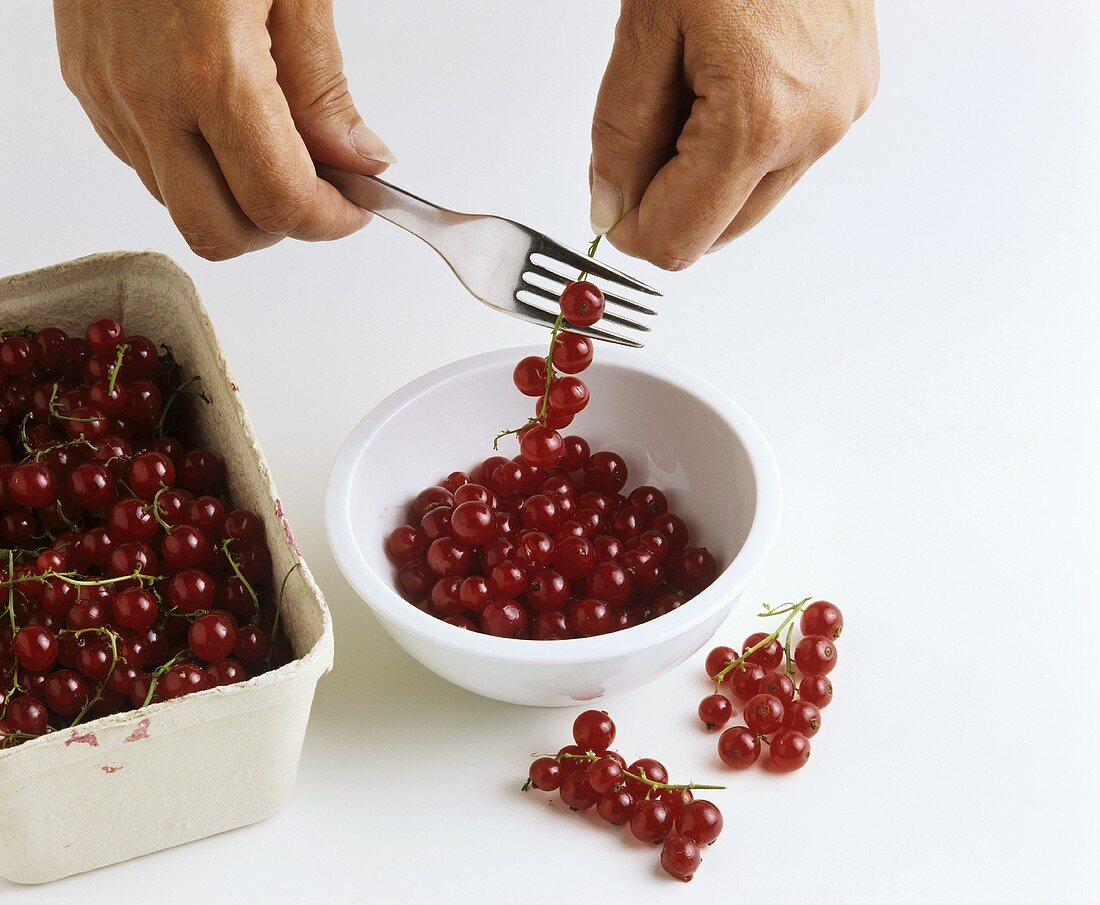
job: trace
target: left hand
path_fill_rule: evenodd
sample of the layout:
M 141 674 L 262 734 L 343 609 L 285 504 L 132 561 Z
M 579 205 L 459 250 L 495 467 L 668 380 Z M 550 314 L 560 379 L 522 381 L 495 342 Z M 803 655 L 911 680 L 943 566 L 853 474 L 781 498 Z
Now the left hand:
M 873 0 L 623 0 L 614 46 L 600 90 L 592 124 L 592 226 L 621 250 L 669 270 L 682 270 L 707 252 L 729 242 L 759 222 L 818 158 L 833 146 L 868 107 L 878 84 L 878 57 Z

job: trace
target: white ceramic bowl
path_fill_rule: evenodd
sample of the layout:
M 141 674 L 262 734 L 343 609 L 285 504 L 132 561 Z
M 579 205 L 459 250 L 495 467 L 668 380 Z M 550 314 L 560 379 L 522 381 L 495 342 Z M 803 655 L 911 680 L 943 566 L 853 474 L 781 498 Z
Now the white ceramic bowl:
M 685 605 L 646 624 L 598 637 L 563 641 L 504 639 L 455 628 L 419 610 L 395 592 L 395 569 L 384 554 L 384 537 L 404 520 L 407 504 L 420 491 L 455 470 L 470 470 L 492 453 L 491 438 L 501 429 L 525 418 L 533 405 L 515 392 L 511 377 L 514 364 L 526 354 L 545 354 L 545 348 L 508 349 L 479 355 L 442 367 L 403 387 L 376 406 L 349 435 L 333 464 L 327 489 L 326 520 L 330 543 L 341 570 L 396 642 L 428 668 L 457 685 L 490 698 L 527 705 L 564 706 L 638 688 L 676 667 L 711 638 L 765 558 L 778 530 L 782 493 L 775 457 L 758 427 L 732 400 L 715 387 L 681 369 L 638 352 L 601 347 L 595 364 L 582 375 L 591 389 L 591 402 L 571 429 L 587 437 L 593 448 L 617 451 L 629 466 L 628 489 L 646 482 L 665 490 L 672 509 L 687 520 L 694 544 L 709 547 L 722 570 L 714 584 Z M 516 454 L 514 437 L 501 443 L 504 455 Z

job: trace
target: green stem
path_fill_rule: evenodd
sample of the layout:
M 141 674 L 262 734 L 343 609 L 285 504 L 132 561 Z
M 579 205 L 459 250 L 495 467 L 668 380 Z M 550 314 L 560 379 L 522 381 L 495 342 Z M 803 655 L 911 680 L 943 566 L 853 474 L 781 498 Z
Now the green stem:
M 694 783 L 678 784 L 664 783 L 653 780 L 645 776 L 644 769 L 640 774 L 632 773 L 626 770 L 623 771 L 623 776 L 649 786 L 651 790 L 725 790 L 726 786 Z M 582 755 L 567 753 L 555 755 L 535 755 L 541 757 L 547 756 L 559 761 L 566 759 L 593 762 L 600 760 L 603 756 L 590 751 Z
M 122 365 L 125 352 L 129 350 L 130 346 L 125 343 L 121 343 L 117 348 L 115 361 L 111 367 L 108 377 L 108 395 L 113 394 L 119 372 Z
M 269 638 L 269 647 L 265 665 L 270 666 L 271 659 L 275 649 L 275 643 L 280 624 L 281 611 L 287 584 L 292 574 L 301 567 L 301 562 L 296 562 L 286 573 L 281 584 L 280 591 L 276 603 L 272 626 Z
M 792 624 L 795 617 L 813 597 L 807 597 L 796 603 L 789 603 L 773 609 L 765 603 L 765 612 L 757 614 L 762 617 L 766 617 L 787 614 L 775 631 L 747 649 L 737 658 L 711 678 L 716 684 L 716 689 L 720 692 L 722 680 L 735 668 L 743 668 L 744 663 L 748 656 L 776 640 L 786 627 Z
M 94 627 L 85 629 L 75 630 L 63 629 L 58 634 L 69 634 L 79 638 L 82 634 L 91 633 L 104 635 L 108 637 L 112 658 L 111 666 L 106 678 L 101 682 L 95 695 L 88 700 L 70 724 L 70 728 L 79 724 L 90 710 L 102 697 L 107 687 L 111 675 L 119 662 L 118 646 L 118 635 L 111 629 L 104 627 Z
M 150 685 L 145 698 L 141 706 L 145 707 L 150 704 L 154 696 L 157 685 L 161 677 L 176 665 L 189 657 L 190 653 L 189 649 L 185 649 L 176 655 L 164 664 L 156 669 L 150 676 Z
M 162 517 L 159 510 L 159 502 L 161 495 L 169 489 L 163 485 L 155 494 L 151 504 L 151 511 L 158 525 L 167 533 L 171 533 L 172 527 Z
M 222 542 L 222 549 L 237 578 L 241 581 L 249 594 L 253 602 L 254 612 L 254 619 L 259 616 L 260 606 L 258 595 L 241 571 L 237 563 L 230 552 L 229 546 L 231 542 L 232 538 L 228 538 Z

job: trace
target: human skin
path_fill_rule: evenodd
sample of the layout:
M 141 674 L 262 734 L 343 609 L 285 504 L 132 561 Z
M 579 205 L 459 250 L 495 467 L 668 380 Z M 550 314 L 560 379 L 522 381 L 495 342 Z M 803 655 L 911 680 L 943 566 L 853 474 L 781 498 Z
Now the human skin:
M 337 239 L 360 228 L 371 218 L 316 175 L 314 161 L 362 174 L 378 174 L 395 160 L 383 141 L 361 121 L 347 88 L 329 0 L 54 0 L 61 73 L 105 143 L 165 206 L 193 251 L 216 261 L 272 245 L 285 236 L 309 240 Z M 613 48 L 592 119 L 592 227 L 620 249 L 669 270 L 680 270 L 754 226 L 866 109 L 877 88 L 878 60 L 872 0 L 623 0 Z
M 871 102 L 879 83 L 877 42 L 872 0 L 622 0 L 614 47 L 600 88 L 593 120 L 591 169 L 593 227 L 622 251 L 670 270 L 682 269 L 750 229 L 768 213 L 819 157 L 836 144 Z

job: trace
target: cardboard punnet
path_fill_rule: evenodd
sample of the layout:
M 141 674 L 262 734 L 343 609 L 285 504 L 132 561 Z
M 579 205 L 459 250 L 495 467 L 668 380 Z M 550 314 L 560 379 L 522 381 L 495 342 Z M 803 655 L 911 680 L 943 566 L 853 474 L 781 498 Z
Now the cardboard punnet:
M 119 317 L 129 331 L 170 345 L 187 376 L 199 375 L 211 405 L 194 404 L 195 438 L 225 457 L 228 489 L 234 502 L 263 516 L 277 582 L 298 563 L 288 580 L 282 607 L 283 623 L 296 655 L 292 663 L 237 685 L 223 687 L 55 732 L 0 752 L 0 876 L 22 883 L 40 883 L 111 864 L 259 821 L 273 814 L 285 801 L 293 786 L 316 682 L 331 667 L 333 652 L 331 621 L 323 597 L 294 542 L 264 458 L 223 357 L 211 323 L 190 279 L 175 263 L 161 254 L 120 252 L 92 256 L 0 280 L 0 325 L 58 326 L 77 336 L 91 320 L 104 315 Z

